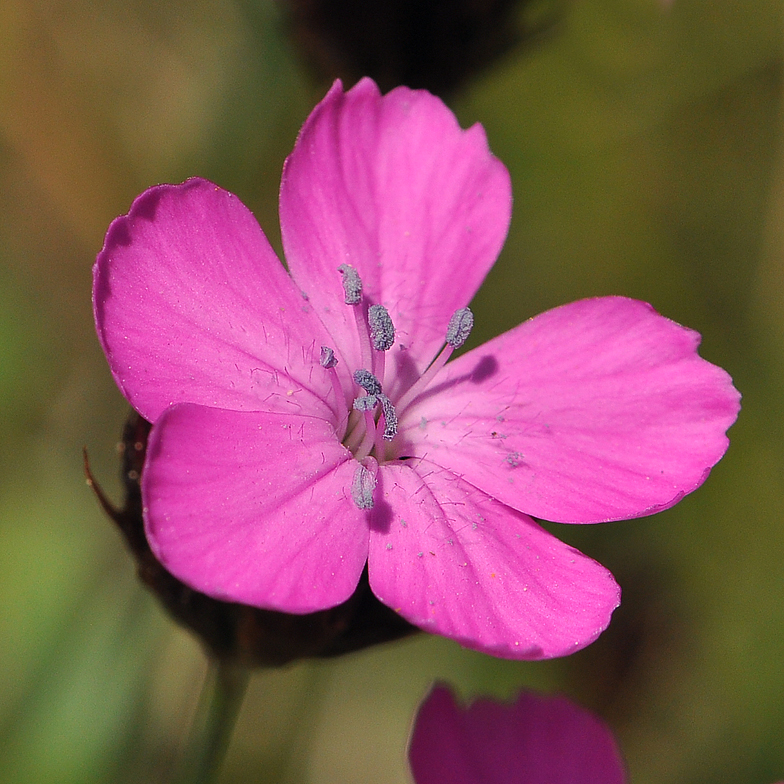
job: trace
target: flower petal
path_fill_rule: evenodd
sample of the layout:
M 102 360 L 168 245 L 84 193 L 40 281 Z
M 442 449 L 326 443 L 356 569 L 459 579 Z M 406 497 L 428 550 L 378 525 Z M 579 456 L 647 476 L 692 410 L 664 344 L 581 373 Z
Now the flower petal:
M 546 520 L 584 523 L 636 517 L 665 509 L 699 486 L 728 447 L 725 432 L 738 415 L 739 397 L 727 373 L 697 355 L 700 335 L 658 315 L 648 304 L 619 297 L 583 300 L 548 311 L 449 363 L 435 380 L 432 389 L 401 418 L 400 434 L 411 441 L 412 454 L 423 455 L 514 508 Z
M 389 464 L 379 467 L 380 486 L 371 516 L 369 571 L 370 586 L 379 599 L 412 623 L 427 631 L 450 637 L 467 647 L 501 657 L 516 659 L 542 659 L 573 653 L 598 638 L 619 602 L 619 588 L 605 568 L 547 533 L 531 519 L 494 500 L 443 469 L 421 460 L 415 466 Z
M 326 338 L 325 330 L 281 265 L 252 214 L 236 197 L 204 180 L 192 179 L 180 185 L 154 186 L 136 199 L 128 215 L 113 221 L 94 268 L 94 308 L 98 334 L 117 383 L 132 405 L 151 422 L 171 403 L 190 402 L 237 410 L 277 410 L 324 415 L 330 390 L 329 380 L 318 364 L 319 349 Z
M 347 358 L 359 368 L 359 350 L 352 315 L 343 303 L 343 289 L 337 267 L 345 262 L 357 268 L 370 301 L 386 306 L 397 330 L 398 346 L 390 354 L 398 362 L 413 361 L 420 373 L 442 345 L 451 313 L 469 303 L 500 251 L 507 232 L 511 213 L 511 187 L 507 169 L 491 154 L 481 125 L 462 131 L 450 109 L 429 93 L 401 87 L 382 97 L 371 79 L 364 79 L 344 94 L 339 80 L 310 115 L 285 166 L 281 185 L 280 206 L 282 237 L 290 270 L 341 347 L 353 347 Z
M 356 587 L 367 557 L 368 530 L 365 518 L 350 499 L 350 487 L 357 464 L 326 422 L 317 418 L 256 412 L 237 412 L 181 403 L 164 411 L 151 432 L 142 482 L 147 537 L 156 556 L 177 578 L 212 597 L 292 613 L 305 613 L 335 606 L 348 598 Z
M 476 700 L 467 708 L 459 707 L 447 687 L 435 686 L 418 711 L 409 747 L 409 759 L 416 784 L 586 784 L 624 784 L 627 780 L 623 762 L 611 731 L 600 719 L 563 697 L 542 696 L 529 692 L 522 692 L 514 703 L 506 704 L 487 698 Z

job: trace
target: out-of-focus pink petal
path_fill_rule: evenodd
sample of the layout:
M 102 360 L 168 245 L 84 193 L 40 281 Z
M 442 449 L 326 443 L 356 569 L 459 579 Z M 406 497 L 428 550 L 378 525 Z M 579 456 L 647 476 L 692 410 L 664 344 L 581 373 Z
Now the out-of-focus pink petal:
M 533 660 L 573 653 L 593 641 L 609 623 L 610 615 L 619 603 L 619 587 L 605 568 L 547 533 L 527 516 L 514 511 L 446 471 L 423 460 L 414 466 L 389 464 L 381 466 L 375 506 L 371 516 L 369 567 L 370 586 L 379 599 L 423 630 L 453 638 L 465 646 L 500 657 Z
M 165 410 L 151 432 L 142 482 L 147 537 L 156 556 L 166 568 L 185 583 L 213 597 L 291 613 L 305 613 L 334 606 L 351 596 L 367 559 L 368 525 L 349 494 L 357 463 L 336 438 L 330 425 L 319 418 L 271 413 L 230 411 L 183 403 Z
M 458 706 L 447 688 L 436 685 L 419 709 L 409 746 L 409 759 L 416 784 L 572 784 L 624 784 L 627 780 L 623 762 L 611 731 L 600 719 L 563 697 L 547 697 L 524 691 L 513 704 L 505 704 L 486 698 L 477 700 L 465 709 Z
M 548 311 L 449 363 L 435 380 L 432 389 L 405 415 L 400 434 L 412 442 L 414 451 L 515 508 L 539 518 L 562 522 L 595 522 L 636 517 L 665 509 L 699 486 L 728 447 L 726 431 L 738 414 L 740 397 L 726 372 L 697 356 L 698 334 L 658 315 L 648 304 L 619 297 L 583 300 Z
M 293 275 L 341 347 L 353 346 L 352 363 L 358 368 L 359 354 L 353 316 L 343 304 L 343 289 L 337 267 L 345 262 L 358 269 L 370 301 L 387 306 L 397 330 L 397 342 L 386 377 L 390 380 L 396 363 L 413 362 L 420 373 L 442 344 L 451 313 L 468 304 L 497 257 L 507 233 L 511 211 L 511 187 L 507 170 L 489 151 L 484 131 L 478 124 L 463 132 L 449 109 L 432 94 L 400 87 L 382 97 L 373 81 L 365 78 L 345 94 L 339 81 L 309 116 L 283 171 L 280 199 L 281 228 L 287 262 Z
M 274 410 L 327 415 L 328 409 L 323 400 L 330 397 L 330 383 L 318 362 L 320 347 L 327 338 L 324 328 L 281 265 L 252 214 L 235 196 L 204 180 L 192 179 L 182 184 L 153 187 L 136 199 L 128 215 L 113 221 L 94 269 L 94 307 L 98 334 L 117 383 L 132 405 L 151 422 L 171 403 L 191 402 L 235 410 Z

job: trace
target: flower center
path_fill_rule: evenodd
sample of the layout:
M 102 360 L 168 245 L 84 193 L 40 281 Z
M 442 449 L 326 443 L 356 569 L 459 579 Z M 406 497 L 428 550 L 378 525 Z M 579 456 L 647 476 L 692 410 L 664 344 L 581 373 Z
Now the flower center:
M 400 459 L 399 445 L 393 445 L 398 433 L 398 422 L 406 408 L 421 395 L 455 350 L 465 343 L 473 326 L 474 318 L 469 308 L 461 308 L 453 314 L 446 329 L 445 346 L 417 380 L 393 399 L 384 394 L 382 384 L 385 368 L 385 354 L 395 343 L 395 329 L 387 308 L 379 304 L 367 305 L 360 276 L 354 267 L 343 263 L 338 269 L 342 276 L 345 304 L 353 309 L 359 335 L 361 366 L 352 373 L 355 396 L 350 406 L 346 406 L 346 396 L 335 368 L 338 362 L 332 347 L 321 347 L 320 364 L 329 373 L 339 411 L 338 436 L 359 462 L 351 487 L 351 496 L 358 508 L 365 510 L 373 507 L 378 464 Z

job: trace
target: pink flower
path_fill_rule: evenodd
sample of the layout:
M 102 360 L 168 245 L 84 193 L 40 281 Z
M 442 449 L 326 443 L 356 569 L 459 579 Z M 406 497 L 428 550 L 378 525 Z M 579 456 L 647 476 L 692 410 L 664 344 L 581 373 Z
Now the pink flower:
M 110 228 L 94 269 L 94 306 L 98 333 L 117 384 L 134 407 L 153 424 L 142 484 L 147 537 L 157 557 L 177 578 L 214 597 L 290 613 L 307 613 L 337 605 L 351 595 L 365 567 L 375 596 L 415 625 L 501 657 L 532 659 L 564 655 L 588 644 L 606 627 L 620 592 L 608 570 L 542 530 L 529 515 L 562 522 L 583 523 L 635 517 L 667 508 L 701 484 L 727 447 L 725 432 L 738 413 L 738 396 L 725 372 L 697 356 L 698 335 L 658 315 L 646 304 L 619 297 L 586 300 L 549 311 L 444 365 L 471 328 L 470 302 L 503 245 L 510 218 L 511 196 L 508 171 L 489 151 L 480 125 L 463 132 L 448 109 L 432 94 L 400 88 L 383 97 L 367 78 L 345 93 L 337 82 L 307 120 L 283 172 L 280 200 L 281 231 L 290 274 L 282 267 L 254 218 L 236 197 L 201 179 L 149 189 Z
M 611 731 L 595 716 L 563 697 L 549 697 L 523 691 L 513 704 L 503 704 L 487 698 L 476 700 L 466 710 L 456 705 L 453 696 L 446 687 L 436 686 L 420 707 L 413 730 L 409 748 L 409 758 L 416 784 L 571 784 L 624 784 L 627 780 L 623 762 Z

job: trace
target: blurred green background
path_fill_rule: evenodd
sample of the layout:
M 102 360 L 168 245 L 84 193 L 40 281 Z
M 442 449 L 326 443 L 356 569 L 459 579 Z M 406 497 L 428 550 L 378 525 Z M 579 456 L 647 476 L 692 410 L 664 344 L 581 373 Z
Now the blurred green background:
M 567 660 L 542 663 L 502 663 L 425 636 L 334 661 L 302 664 L 254 675 L 221 781 L 400 784 L 409 781 L 404 750 L 413 709 L 435 677 L 454 683 L 465 697 L 484 692 L 508 697 L 523 685 L 564 692 L 600 713 L 618 733 L 634 784 L 768 784 L 784 777 L 784 370 L 784 159 L 782 155 L 782 7 L 772 0 L 583 0 L 557 9 L 558 22 L 546 35 L 513 49 L 450 96 L 462 124 L 484 123 L 492 149 L 511 170 L 516 204 L 509 241 L 476 302 L 478 342 L 544 309 L 588 295 L 623 294 L 650 301 L 662 313 L 703 333 L 702 356 L 728 369 L 745 399 L 729 452 L 702 488 L 666 514 L 596 527 L 551 526 L 561 536 L 610 567 L 624 589 L 624 604 L 599 642 Z M 90 301 L 91 266 L 109 223 L 148 185 L 202 174 L 235 192 L 252 208 L 277 248 L 277 191 L 282 163 L 304 118 L 329 85 L 329 74 L 314 76 L 276 6 L 262 0 L 103 0 L 0 0 L 0 782 L 167 782 L 193 712 L 205 667 L 199 645 L 172 624 L 136 582 L 132 561 L 84 482 L 80 450 L 87 445 L 95 474 L 114 498 L 120 497 L 116 444 L 128 409 L 112 381 L 93 331 Z

